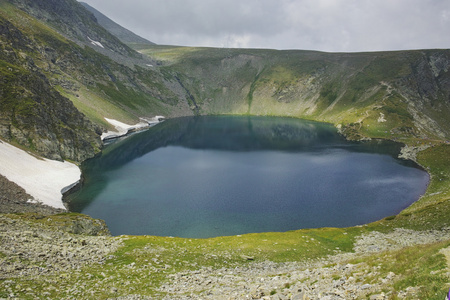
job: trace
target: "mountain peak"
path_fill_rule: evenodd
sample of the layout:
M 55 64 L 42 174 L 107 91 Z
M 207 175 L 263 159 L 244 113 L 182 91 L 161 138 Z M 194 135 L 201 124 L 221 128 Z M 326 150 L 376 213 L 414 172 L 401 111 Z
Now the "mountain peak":
M 127 29 L 118 24 L 88 4 L 83 2 L 78 2 L 82 5 L 95 16 L 99 25 L 100 25 L 108 31 L 115 36 L 122 42 L 126 44 L 137 44 L 154 45 L 156 44 L 146 39 L 139 36 Z

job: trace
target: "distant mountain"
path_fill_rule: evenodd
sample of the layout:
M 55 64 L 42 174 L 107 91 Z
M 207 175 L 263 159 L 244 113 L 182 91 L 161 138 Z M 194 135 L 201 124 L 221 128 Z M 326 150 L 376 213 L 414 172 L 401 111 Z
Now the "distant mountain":
M 102 26 L 121 41 L 126 44 L 137 44 L 152 45 L 156 44 L 146 39 L 139 36 L 127 29 L 118 24 L 97 10 L 86 3 L 80 2 L 84 7 L 94 15 L 97 20 L 98 24 Z

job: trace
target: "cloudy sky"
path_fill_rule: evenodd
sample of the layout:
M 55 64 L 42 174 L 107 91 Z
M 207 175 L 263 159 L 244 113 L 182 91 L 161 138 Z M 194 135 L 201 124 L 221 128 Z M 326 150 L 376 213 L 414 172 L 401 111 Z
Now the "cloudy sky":
M 435 48 L 450 48 L 450 0 L 126 0 L 83 0 L 121 25 L 157 44 L 195 46 L 318 50 L 332 52 L 372 51 Z

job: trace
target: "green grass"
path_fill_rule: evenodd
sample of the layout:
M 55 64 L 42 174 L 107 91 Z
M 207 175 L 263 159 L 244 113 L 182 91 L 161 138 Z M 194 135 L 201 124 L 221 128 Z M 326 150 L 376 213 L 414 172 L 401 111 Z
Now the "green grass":
M 447 263 L 445 257 L 439 251 L 450 246 L 450 242 L 443 242 L 429 245 L 421 245 L 388 252 L 381 253 L 351 261 L 351 263 L 364 263 L 368 265 L 368 269 L 376 268 L 377 274 L 368 279 L 367 284 L 380 282 L 380 278 L 386 278 L 389 272 L 394 272 L 394 283 L 391 291 L 393 295 L 391 299 L 402 299 L 396 297 L 400 291 L 404 291 L 409 287 L 419 287 L 417 298 L 419 299 L 440 300 L 444 298 L 449 286 L 448 279 L 446 275 L 447 269 Z
M 450 199 L 450 144 L 438 144 L 427 149 L 418 154 L 418 162 L 430 173 L 431 180 L 426 193 L 422 198 L 405 211 L 407 213 L 414 211 L 414 210 L 429 206 L 435 206 L 444 202 L 448 202 Z
M 140 52 L 155 59 L 155 60 L 160 61 L 166 64 L 170 64 L 178 62 L 182 59 L 184 55 L 197 51 L 202 48 L 191 47 L 171 46 L 167 46 L 153 45 L 151 46 L 147 45 L 139 47 L 135 49 Z

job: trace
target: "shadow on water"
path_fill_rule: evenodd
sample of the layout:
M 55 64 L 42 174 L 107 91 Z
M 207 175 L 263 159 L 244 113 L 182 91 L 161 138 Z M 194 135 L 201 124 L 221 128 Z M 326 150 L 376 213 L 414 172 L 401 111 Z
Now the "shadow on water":
M 294 152 L 303 152 L 334 148 L 349 149 L 355 152 L 378 153 L 397 157 L 402 144 L 389 141 L 376 140 L 361 142 L 351 142 L 339 135 L 334 127 L 328 124 L 291 118 L 246 116 L 203 116 L 201 117 L 186 117 L 170 119 L 146 130 L 109 144 L 100 155 L 84 164 L 83 169 L 107 169 L 116 168 L 159 148 L 170 146 L 179 146 L 187 148 L 232 151 L 263 151 L 268 150 Z M 411 162 L 403 161 L 412 166 Z
M 82 169 L 84 176 L 84 182 L 81 189 L 66 197 L 70 210 L 81 212 L 93 202 L 109 185 L 109 180 L 105 174 L 116 171 L 158 149 L 172 147 L 181 147 L 186 149 L 241 153 L 260 153 L 266 151 L 284 152 L 289 154 L 302 153 L 323 153 L 335 151 L 341 151 L 361 153 L 373 153 L 390 156 L 396 158 L 401 148 L 401 144 L 388 141 L 375 140 L 367 142 L 349 142 L 339 135 L 334 127 L 328 124 L 291 118 L 244 116 L 204 116 L 200 117 L 186 117 L 167 120 L 143 132 L 134 134 L 122 140 L 118 140 L 106 146 L 100 155 L 82 164 Z M 412 161 L 396 160 L 398 164 L 410 167 L 416 167 Z M 85 186 L 90 190 L 87 194 Z

